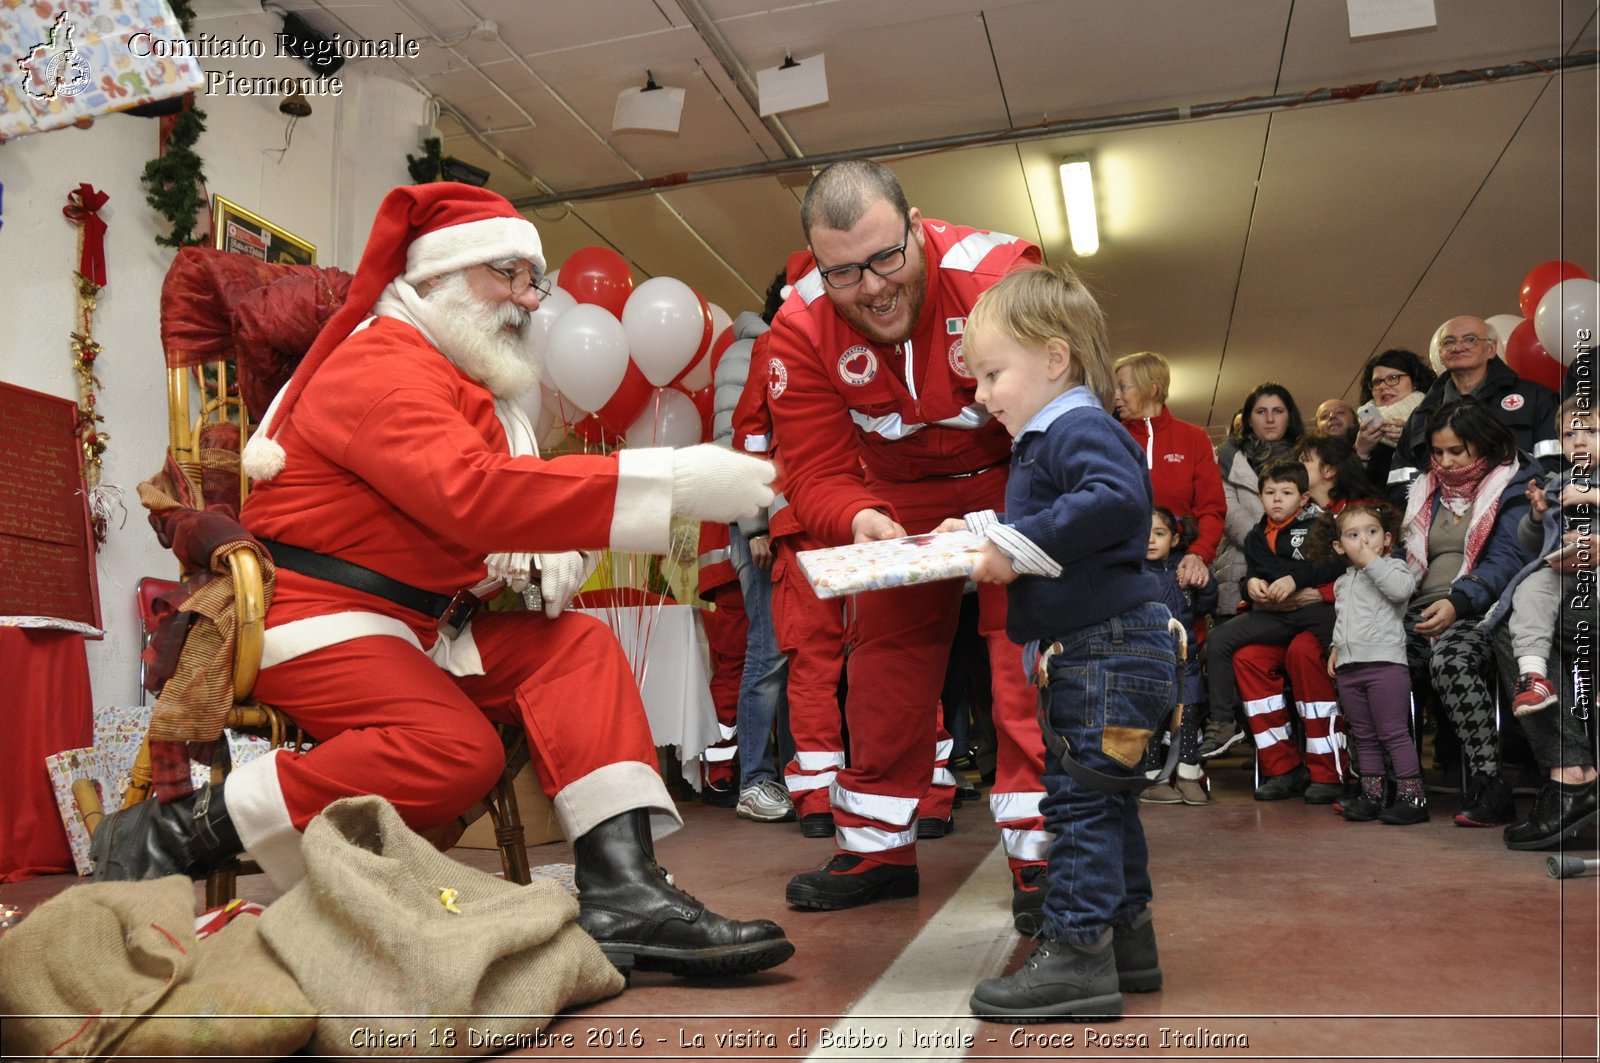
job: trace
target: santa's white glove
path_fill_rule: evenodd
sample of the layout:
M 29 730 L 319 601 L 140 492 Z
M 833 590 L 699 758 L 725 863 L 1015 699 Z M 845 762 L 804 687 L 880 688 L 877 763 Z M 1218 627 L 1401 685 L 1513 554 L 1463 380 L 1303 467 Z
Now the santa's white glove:
M 540 568 L 539 588 L 545 615 L 551 619 L 556 619 L 569 604 L 587 579 L 588 567 L 584 556 L 575 550 L 561 553 L 537 555 Z
M 672 513 L 694 520 L 725 523 L 753 515 L 773 500 L 773 491 L 770 486 L 777 472 L 770 462 L 738 453 L 714 444 L 702 444 L 674 450 Z

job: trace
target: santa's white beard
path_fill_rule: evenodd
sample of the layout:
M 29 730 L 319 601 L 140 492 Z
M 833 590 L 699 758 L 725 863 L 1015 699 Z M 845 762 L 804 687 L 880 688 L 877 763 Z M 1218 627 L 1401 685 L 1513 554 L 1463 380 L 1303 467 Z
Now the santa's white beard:
M 474 295 L 464 274 L 457 271 L 440 278 L 424 297 L 408 307 L 443 354 L 465 373 L 485 386 L 497 397 L 509 399 L 529 393 L 539 384 L 540 372 L 531 335 L 529 311 L 513 303 L 487 304 Z

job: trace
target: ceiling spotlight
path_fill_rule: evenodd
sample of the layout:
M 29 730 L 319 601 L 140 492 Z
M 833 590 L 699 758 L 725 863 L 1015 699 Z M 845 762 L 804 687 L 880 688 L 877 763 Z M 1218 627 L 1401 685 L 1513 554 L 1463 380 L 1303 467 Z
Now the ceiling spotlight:
M 819 54 L 796 61 L 791 54 L 786 53 L 785 60 L 780 66 L 760 70 L 756 72 L 760 115 L 766 117 L 785 111 L 792 111 L 827 103 L 829 99 L 826 78 L 824 54 Z
M 1060 165 L 1060 176 L 1066 209 L 1071 244 L 1075 254 L 1087 257 L 1098 251 L 1099 241 L 1094 185 L 1089 159 L 1082 154 L 1065 157 Z
M 312 107 L 303 92 L 296 88 L 294 92 L 282 99 L 278 106 L 279 112 L 297 118 L 310 116 L 312 112 Z
M 657 83 L 648 69 L 646 84 L 641 88 L 626 88 L 618 94 L 613 117 L 612 132 L 638 131 L 678 133 L 686 91 L 681 88 L 665 87 Z

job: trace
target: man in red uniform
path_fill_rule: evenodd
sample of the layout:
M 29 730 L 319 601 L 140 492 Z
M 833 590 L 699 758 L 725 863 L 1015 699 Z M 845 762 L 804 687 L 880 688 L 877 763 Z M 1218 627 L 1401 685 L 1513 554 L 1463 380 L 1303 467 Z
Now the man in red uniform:
M 786 493 L 803 528 L 827 544 L 861 542 L 926 532 L 947 517 L 1003 505 L 1011 440 L 974 399 L 976 385 L 960 354 L 966 314 L 981 293 L 1017 265 L 1040 261 L 1038 248 L 1014 237 L 926 219 L 908 205 L 893 172 L 871 161 L 850 161 L 829 166 L 812 182 L 801 208 L 801 222 L 815 262 L 773 321 L 767 391 L 777 447 L 784 460 Z M 838 909 L 917 892 L 916 817 L 936 754 L 934 713 L 959 617 L 962 582 L 947 581 L 857 595 L 846 714 L 851 737 L 851 765 L 838 771 L 831 788 L 838 851 L 821 870 L 798 875 L 787 887 L 788 902 L 804 909 Z M 1047 836 L 1038 809 L 1043 753 L 1034 694 L 1023 673 L 1020 649 L 1004 637 L 1005 598 L 999 587 L 980 588 L 983 631 L 991 652 L 999 755 L 991 808 L 1001 827 L 1013 873 L 1013 906 L 1019 928 L 1036 928 Z
M 738 974 L 770 967 L 794 952 L 776 923 L 726 920 L 671 884 L 654 861 L 649 816 L 674 826 L 678 816 L 658 773 L 650 729 L 626 657 L 604 623 L 563 610 L 587 574 L 579 549 L 666 550 L 672 515 L 726 523 L 770 501 L 770 465 L 711 446 L 539 459 L 527 419 L 513 400 L 538 382 L 528 318 L 548 289 L 538 233 L 502 196 L 466 185 L 441 183 L 394 189 L 382 204 L 346 304 L 319 335 L 246 449 L 245 468 L 258 482 L 241 518 L 272 553 L 278 570 L 256 695 L 286 712 L 319 741 L 306 753 L 281 748 L 234 771 L 223 784 L 160 806 L 154 800 L 108 817 L 93 836 L 97 878 L 138 879 L 176 873 L 200 876 L 245 847 L 282 890 L 303 876 L 299 833 L 328 803 L 351 795 L 381 794 L 418 831 L 446 823 L 477 801 L 503 772 L 504 757 L 495 721 L 525 728 L 535 768 L 574 849 L 581 924 L 618 966 L 691 974 Z M 516 587 L 537 579 L 544 599 L 542 611 L 459 613 L 460 593 L 499 575 Z

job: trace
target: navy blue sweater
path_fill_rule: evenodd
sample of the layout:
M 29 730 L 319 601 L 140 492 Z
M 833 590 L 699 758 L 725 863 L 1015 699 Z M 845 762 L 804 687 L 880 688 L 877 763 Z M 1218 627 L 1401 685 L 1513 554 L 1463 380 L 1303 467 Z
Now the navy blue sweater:
M 1050 639 L 1104 621 L 1139 605 L 1162 600 L 1162 590 L 1155 577 L 1143 570 L 1152 510 L 1152 490 L 1140 448 L 1120 422 L 1105 412 L 1087 389 L 1079 386 L 1054 400 L 1030 421 L 1014 441 L 1006 498 L 1005 520 L 1062 565 L 1063 573 L 1056 579 L 1024 575 L 1008 586 L 1007 635 L 1018 643 Z

